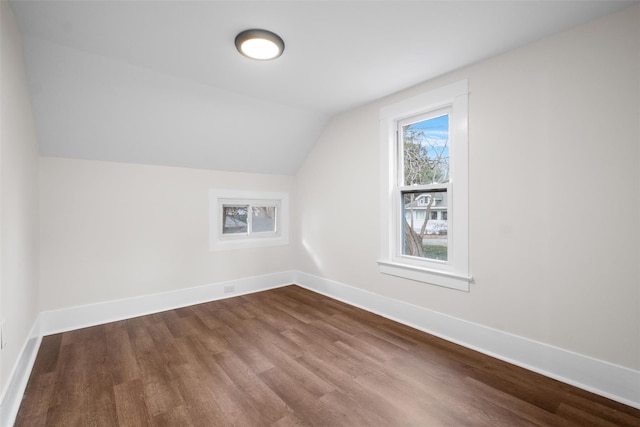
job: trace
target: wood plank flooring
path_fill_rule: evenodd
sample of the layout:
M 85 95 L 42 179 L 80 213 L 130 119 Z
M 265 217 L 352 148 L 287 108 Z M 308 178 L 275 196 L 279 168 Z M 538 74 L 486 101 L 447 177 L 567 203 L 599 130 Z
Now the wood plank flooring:
M 15 425 L 19 426 L 395 426 L 640 426 L 640 411 L 525 370 L 295 286 L 291 286 L 44 337 Z

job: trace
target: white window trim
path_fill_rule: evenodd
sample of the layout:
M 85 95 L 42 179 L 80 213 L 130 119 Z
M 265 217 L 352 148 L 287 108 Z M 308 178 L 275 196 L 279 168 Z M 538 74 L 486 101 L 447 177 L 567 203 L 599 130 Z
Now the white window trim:
M 381 153 L 380 157 L 381 185 L 380 210 L 381 214 L 380 229 L 380 258 L 378 262 L 379 272 L 422 282 L 464 291 L 468 291 L 472 278 L 469 271 L 468 194 L 468 83 L 466 79 L 384 107 L 380 111 L 380 121 Z M 406 118 L 449 107 L 451 108 L 450 120 L 450 173 L 448 210 L 450 242 L 447 262 L 405 256 L 400 253 L 401 229 L 400 188 L 397 184 L 397 123 Z
M 289 194 L 285 192 L 266 192 L 211 189 L 209 193 L 209 250 L 214 251 L 219 251 L 285 245 L 289 244 Z M 262 232 L 249 235 L 222 235 L 222 204 L 239 204 L 277 206 L 276 221 L 276 232 Z

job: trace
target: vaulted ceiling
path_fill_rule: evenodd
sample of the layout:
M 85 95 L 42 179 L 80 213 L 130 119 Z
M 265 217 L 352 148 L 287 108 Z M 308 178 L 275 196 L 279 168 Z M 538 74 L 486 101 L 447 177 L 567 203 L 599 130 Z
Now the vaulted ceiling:
M 331 116 L 459 68 L 631 5 L 630 1 L 202 1 L 57 1 L 13 0 L 11 5 L 22 33 L 28 77 L 42 155 L 261 173 L 295 174 Z M 253 61 L 238 54 L 233 43 L 237 33 L 248 28 L 264 28 L 278 33 L 286 43 L 284 55 L 272 62 Z

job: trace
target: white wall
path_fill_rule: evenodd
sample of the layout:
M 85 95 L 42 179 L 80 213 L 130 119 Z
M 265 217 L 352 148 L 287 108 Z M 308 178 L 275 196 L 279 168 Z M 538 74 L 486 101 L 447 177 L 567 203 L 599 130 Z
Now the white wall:
M 292 245 L 216 252 L 209 251 L 208 190 L 212 188 L 292 192 L 294 178 L 290 176 L 248 174 L 158 166 L 51 158 L 42 157 L 40 163 L 40 231 L 40 280 L 41 310 L 49 310 L 175 290 L 293 269 Z
M 640 232 L 640 125 L 640 5 L 455 72 L 334 118 L 296 176 L 300 246 L 297 267 L 301 270 L 450 315 L 636 370 L 640 369 L 640 273 L 638 268 Z M 463 78 L 468 78 L 470 90 L 469 129 L 470 165 L 470 263 L 475 282 L 469 294 L 378 274 L 379 158 L 378 114 L 380 107 Z
M 9 378 L 16 365 L 20 353 L 28 338 L 38 312 L 37 287 L 37 227 L 38 201 L 37 197 L 38 151 L 35 128 L 28 91 L 20 36 L 12 13 L 7 2 L 1 1 L 0 6 L 1 23 L 0 96 L 0 216 L 1 220 L 0 235 L 1 244 L 0 271 L 0 318 L 7 320 L 5 331 L 8 346 L 0 352 L 0 390 L 5 393 Z

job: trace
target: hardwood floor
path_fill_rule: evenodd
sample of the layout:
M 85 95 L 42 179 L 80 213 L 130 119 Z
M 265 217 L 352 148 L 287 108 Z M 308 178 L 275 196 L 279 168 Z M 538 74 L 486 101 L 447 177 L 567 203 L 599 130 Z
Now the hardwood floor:
M 557 426 L 640 426 L 640 411 L 500 361 L 293 285 L 282 288 L 44 337 L 16 422 L 16 426 L 306 426 L 517 426 L 534 425 Z

